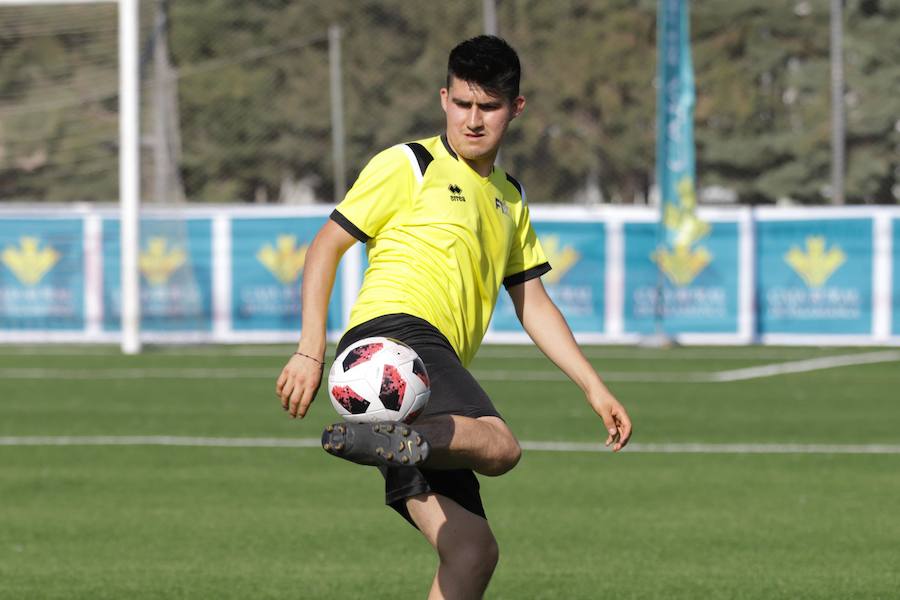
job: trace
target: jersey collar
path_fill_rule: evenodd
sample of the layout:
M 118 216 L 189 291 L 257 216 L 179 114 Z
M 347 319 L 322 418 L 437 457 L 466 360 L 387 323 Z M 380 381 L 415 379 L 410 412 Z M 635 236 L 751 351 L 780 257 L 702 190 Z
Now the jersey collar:
M 446 134 L 441 134 L 440 139 L 443 145 L 446 150 L 454 159 L 459 160 L 457 155 L 450 145 L 447 138 Z
M 455 160 L 459 161 L 458 155 L 456 153 L 452 148 L 449 143 L 445 132 L 439 136 L 442 143 L 445 149 Z M 491 174 L 487 177 L 482 177 L 476 174 L 480 179 L 487 180 L 497 172 L 496 165 L 492 165 Z

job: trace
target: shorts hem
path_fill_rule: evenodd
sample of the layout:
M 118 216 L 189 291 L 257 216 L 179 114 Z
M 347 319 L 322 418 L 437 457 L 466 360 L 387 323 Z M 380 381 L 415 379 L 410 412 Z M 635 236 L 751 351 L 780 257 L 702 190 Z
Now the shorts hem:
M 421 494 L 428 493 L 432 491 L 430 486 L 426 483 L 419 483 L 401 488 L 402 489 L 393 490 L 385 496 L 385 504 L 390 506 L 407 498 Z
M 427 412 L 419 416 L 419 418 L 424 419 L 437 416 L 450 415 L 461 416 L 470 418 L 491 417 L 497 417 L 505 422 L 505 420 L 499 412 L 495 411 L 487 411 L 478 409 L 470 410 L 462 410 L 454 409 L 438 412 Z M 415 429 L 416 422 L 414 420 L 410 425 Z

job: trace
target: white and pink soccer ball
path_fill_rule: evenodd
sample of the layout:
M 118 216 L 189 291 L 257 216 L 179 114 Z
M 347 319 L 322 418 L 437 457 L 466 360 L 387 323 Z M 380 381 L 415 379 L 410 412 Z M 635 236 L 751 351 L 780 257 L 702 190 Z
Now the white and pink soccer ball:
M 360 340 L 346 348 L 335 360 L 329 372 L 328 383 L 329 396 L 336 411 L 347 421 L 360 422 L 396 421 L 411 423 L 423 410 L 430 395 L 430 382 L 423 362 L 414 350 L 399 341 L 384 337 L 373 337 Z

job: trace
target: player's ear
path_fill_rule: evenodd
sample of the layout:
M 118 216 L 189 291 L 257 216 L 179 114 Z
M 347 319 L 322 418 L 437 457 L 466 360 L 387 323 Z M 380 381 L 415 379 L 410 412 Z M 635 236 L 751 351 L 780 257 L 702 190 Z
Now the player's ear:
M 440 97 L 442 109 L 446 112 L 447 110 L 448 100 L 449 96 L 449 92 L 447 88 L 444 87 L 440 89 Z
M 526 100 L 524 96 L 518 95 L 512 102 L 512 109 L 511 118 L 515 118 L 522 114 L 525 108 Z

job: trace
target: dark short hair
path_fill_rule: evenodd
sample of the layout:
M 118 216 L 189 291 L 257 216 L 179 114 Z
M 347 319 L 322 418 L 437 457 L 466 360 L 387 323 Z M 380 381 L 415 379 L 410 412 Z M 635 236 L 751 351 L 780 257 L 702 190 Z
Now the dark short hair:
M 518 97 L 521 73 L 520 61 L 516 52 L 506 41 L 496 36 L 488 35 L 480 35 L 458 44 L 450 53 L 448 62 L 447 87 L 449 88 L 453 77 L 471 83 L 477 84 L 485 91 L 492 95 L 504 97 L 511 101 Z

